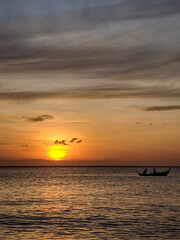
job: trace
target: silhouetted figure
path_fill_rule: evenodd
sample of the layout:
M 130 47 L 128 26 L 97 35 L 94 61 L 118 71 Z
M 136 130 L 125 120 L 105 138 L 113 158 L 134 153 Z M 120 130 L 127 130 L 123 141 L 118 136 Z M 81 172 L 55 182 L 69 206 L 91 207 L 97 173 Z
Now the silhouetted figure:
M 154 174 L 157 174 L 155 167 L 154 169 Z
M 147 171 L 147 167 L 143 172 L 143 175 L 146 175 Z

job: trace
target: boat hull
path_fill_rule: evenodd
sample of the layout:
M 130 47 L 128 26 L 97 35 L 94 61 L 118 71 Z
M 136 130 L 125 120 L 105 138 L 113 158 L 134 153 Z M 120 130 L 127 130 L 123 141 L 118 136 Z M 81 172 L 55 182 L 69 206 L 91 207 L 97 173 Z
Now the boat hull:
M 140 173 L 137 171 L 140 176 L 167 176 L 170 171 L 171 168 L 170 167 L 168 171 L 154 173 L 146 174 Z

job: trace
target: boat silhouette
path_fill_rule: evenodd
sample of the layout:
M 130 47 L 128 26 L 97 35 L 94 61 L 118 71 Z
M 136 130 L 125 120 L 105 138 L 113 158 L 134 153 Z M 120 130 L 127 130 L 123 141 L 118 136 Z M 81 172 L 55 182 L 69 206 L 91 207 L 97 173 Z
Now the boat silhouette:
M 157 172 L 149 173 L 149 174 L 145 172 L 141 173 L 140 173 L 137 171 L 140 176 L 167 176 L 171 169 L 171 168 L 170 166 L 169 170 L 162 172 Z

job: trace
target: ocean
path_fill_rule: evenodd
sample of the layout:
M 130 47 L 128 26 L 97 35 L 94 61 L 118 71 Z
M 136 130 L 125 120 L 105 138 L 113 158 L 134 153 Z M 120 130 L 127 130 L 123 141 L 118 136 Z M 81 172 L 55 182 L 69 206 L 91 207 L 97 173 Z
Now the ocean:
M 11 239 L 16 240 L 38 239 L 39 240 L 59 239 L 68 240 L 74 239 L 97 240 L 105 240 L 128 239 L 132 240 L 143 239 L 153 240 L 157 239 L 170 240 L 180 239 L 180 168 L 172 168 L 167 177 L 139 177 L 136 170 L 143 171 L 143 168 L 137 167 L 0 167 L 0 239 L 5 240 Z M 160 167 L 157 171 L 169 169 Z M 148 171 L 153 170 L 149 167 Z

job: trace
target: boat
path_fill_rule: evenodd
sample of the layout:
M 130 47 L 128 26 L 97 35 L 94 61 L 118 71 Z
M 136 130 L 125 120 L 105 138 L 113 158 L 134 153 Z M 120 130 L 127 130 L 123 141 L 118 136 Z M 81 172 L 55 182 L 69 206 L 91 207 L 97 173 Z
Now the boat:
M 140 173 L 137 171 L 140 176 L 167 176 L 171 169 L 171 168 L 170 166 L 169 170 L 162 172 L 155 172 L 147 174 L 148 173 Z

